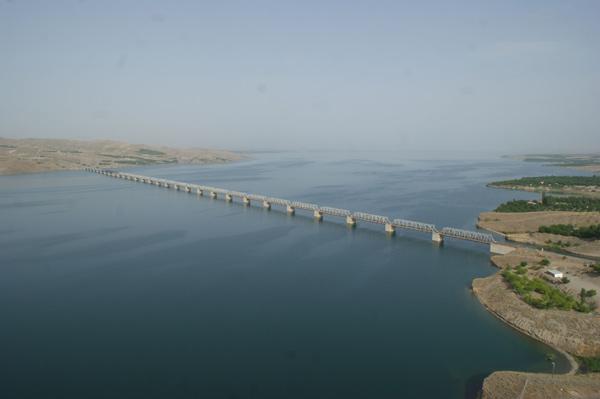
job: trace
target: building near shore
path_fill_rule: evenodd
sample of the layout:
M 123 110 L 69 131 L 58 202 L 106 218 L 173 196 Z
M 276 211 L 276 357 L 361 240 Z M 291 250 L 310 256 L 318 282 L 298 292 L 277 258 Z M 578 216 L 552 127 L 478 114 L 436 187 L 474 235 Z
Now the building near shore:
M 564 276 L 563 272 L 560 271 L 555 269 L 551 269 L 546 272 L 547 273 L 551 275 L 555 278 L 563 278 Z

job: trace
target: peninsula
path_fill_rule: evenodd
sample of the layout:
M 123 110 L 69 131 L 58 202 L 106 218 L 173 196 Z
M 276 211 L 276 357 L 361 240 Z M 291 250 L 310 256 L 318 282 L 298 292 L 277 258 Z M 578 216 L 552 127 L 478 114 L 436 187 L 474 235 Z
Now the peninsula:
M 117 141 L 101 140 L 90 141 L 57 139 L 18 139 L 0 138 L 0 175 L 5 175 L 64 170 L 78 170 L 86 167 L 119 168 L 134 166 L 161 164 L 191 164 L 224 163 L 243 159 L 244 155 L 230 151 L 210 149 L 178 149 L 167 147 L 125 143 Z
M 500 270 L 492 276 L 475 279 L 472 284 L 474 294 L 488 310 L 514 328 L 563 352 L 570 359 L 572 366 L 571 375 L 559 376 L 560 383 L 556 385 L 552 375 L 515 372 L 493 372 L 484 382 L 482 393 L 483 399 L 519 397 L 526 389 L 528 397 L 553 398 L 562 396 L 566 390 L 579 397 L 592 397 L 600 391 L 600 368 L 600 317 L 598 313 L 600 284 L 600 176 L 540 176 L 495 182 L 487 185 L 493 187 L 542 193 L 540 200 L 513 200 L 500 205 L 493 212 L 481 212 L 477 226 L 504 235 L 508 241 L 520 242 L 527 245 L 507 254 L 493 256 L 491 260 Z

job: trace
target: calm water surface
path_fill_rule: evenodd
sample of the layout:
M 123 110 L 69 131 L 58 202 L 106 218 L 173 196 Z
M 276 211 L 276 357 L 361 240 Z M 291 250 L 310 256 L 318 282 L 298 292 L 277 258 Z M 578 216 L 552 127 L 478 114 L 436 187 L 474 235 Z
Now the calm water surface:
M 294 218 L 277 209 L 270 211 L 163 189 L 82 172 L 61 172 L 0 178 L 0 397 L 5 398 L 396 398 L 464 398 L 486 374 L 499 369 L 550 371 L 544 355 L 552 350 L 512 330 L 485 311 L 468 289 L 473 278 L 494 273 L 486 246 L 448 240 L 442 248 L 432 244 L 427 235 L 402 232 L 390 239 L 377 227 L 346 228 L 342 220 L 313 221 L 311 214 L 299 212 Z M 135 169 L 138 173 L 312 202 L 473 230 L 478 213 L 511 198 L 532 198 L 536 195 L 485 188 L 487 181 L 533 174 L 565 174 L 571 171 L 500 159 L 434 161 L 388 153 L 254 154 L 254 160 L 229 165 L 148 167 Z M 559 357 L 558 370 L 566 368 L 565 360 Z

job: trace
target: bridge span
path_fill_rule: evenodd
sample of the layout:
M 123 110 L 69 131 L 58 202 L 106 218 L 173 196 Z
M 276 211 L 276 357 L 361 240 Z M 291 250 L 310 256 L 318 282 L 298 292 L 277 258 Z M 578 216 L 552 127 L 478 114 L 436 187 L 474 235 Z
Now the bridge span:
M 86 171 L 101 174 L 107 176 L 183 191 L 190 193 L 195 193 L 200 196 L 208 195 L 212 198 L 222 197 L 226 201 L 231 202 L 235 198 L 239 200 L 245 205 L 250 206 L 252 201 L 256 202 L 266 209 L 271 209 L 274 205 L 285 208 L 286 212 L 293 215 L 297 209 L 313 212 L 314 217 L 321 221 L 325 215 L 335 217 L 345 218 L 347 224 L 354 227 L 360 222 L 383 225 L 386 233 L 394 235 L 397 229 L 411 230 L 430 234 L 433 242 L 442 244 L 445 238 L 450 238 L 474 242 L 489 245 L 491 253 L 504 254 L 515 249 L 512 247 L 498 243 L 491 234 L 448 227 L 438 228 L 434 225 L 415 221 L 400 219 L 391 219 L 385 216 L 362 212 L 353 212 L 349 210 L 290 200 L 208 186 L 151 177 L 107 169 L 85 168 Z

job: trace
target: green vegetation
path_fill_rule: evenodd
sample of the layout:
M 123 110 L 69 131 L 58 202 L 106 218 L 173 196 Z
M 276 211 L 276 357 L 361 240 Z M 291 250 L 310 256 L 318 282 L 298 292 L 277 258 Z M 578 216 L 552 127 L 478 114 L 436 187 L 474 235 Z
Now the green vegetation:
M 578 357 L 577 360 L 579 361 L 580 365 L 581 371 L 585 373 L 594 372 L 600 372 L 600 357 Z
M 555 234 L 566 236 L 572 236 L 584 239 L 600 239 L 600 224 L 593 225 L 582 227 L 578 227 L 571 224 L 555 224 L 557 225 L 544 226 L 540 226 L 538 230 L 540 233 L 544 233 Z
M 0 144 L 1 149 L 2 148 L 6 148 L 13 149 L 17 148 L 16 146 L 12 145 Z
M 539 187 L 562 188 L 566 186 L 600 186 L 600 176 L 540 176 L 538 177 L 525 177 L 518 179 L 493 182 L 491 185 L 496 186 L 507 186 L 530 187 Z
M 571 196 L 567 197 L 545 196 L 543 201 L 514 200 L 502 204 L 496 208 L 495 212 L 526 212 L 549 211 L 572 211 L 579 212 L 600 211 L 600 199 L 584 197 L 577 197 Z
M 548 240 L 544 243 L 546 243 L 548 248 L 550 248 L 559 252 L 564 249 L 572 246 L 576 247 L 580 245 L 577 243 L 564 242 L 561 240 L 555 241 L 555 242 L 551 240 Z
M 583 288 L 582 288 L 579 294 L 581 301 L 585 301 L 587 298 L 591 298 L 596 295 L 596 290 L 592 289 L 590 290 L 586 290 Z
M 543 266 L 547 266 L 550 265 L 550 260 L 546 258 L 543 259 L 538 263 Z
M 565 284 L 567 284 L 571 281 L 567 278 L 569 277 L 564 276 L 566 277 L 562 277 L 561 282 Z
M 600 263 L 595 263 L 597 264 L 590 264 L 589 267 L 591 267 L 593 272 L 600 273 Z
M 161 156 L 167 155 L 166 154 L 166 153 L 159 151 L 148 149 L 146 149 L 142 148 L 137 151 L 138 153 L 146 155 Z
M 520 266 L 516 268 L 516 272 L 507 269 L 502 272 L 503 277 L 511 287 L 526 303 L 539 309 L 549 309 L 556 308 L 562 310 L 574 310 L 585 313 L 590 312 L 594 307 L 585 301 L 589 298 L 587 290 L 583 295 L 579 302 L 572 296 L 563 292 L 559 289 L 551 286 L 539 278 L 530 278 L 520 272 L 523 268 Z

